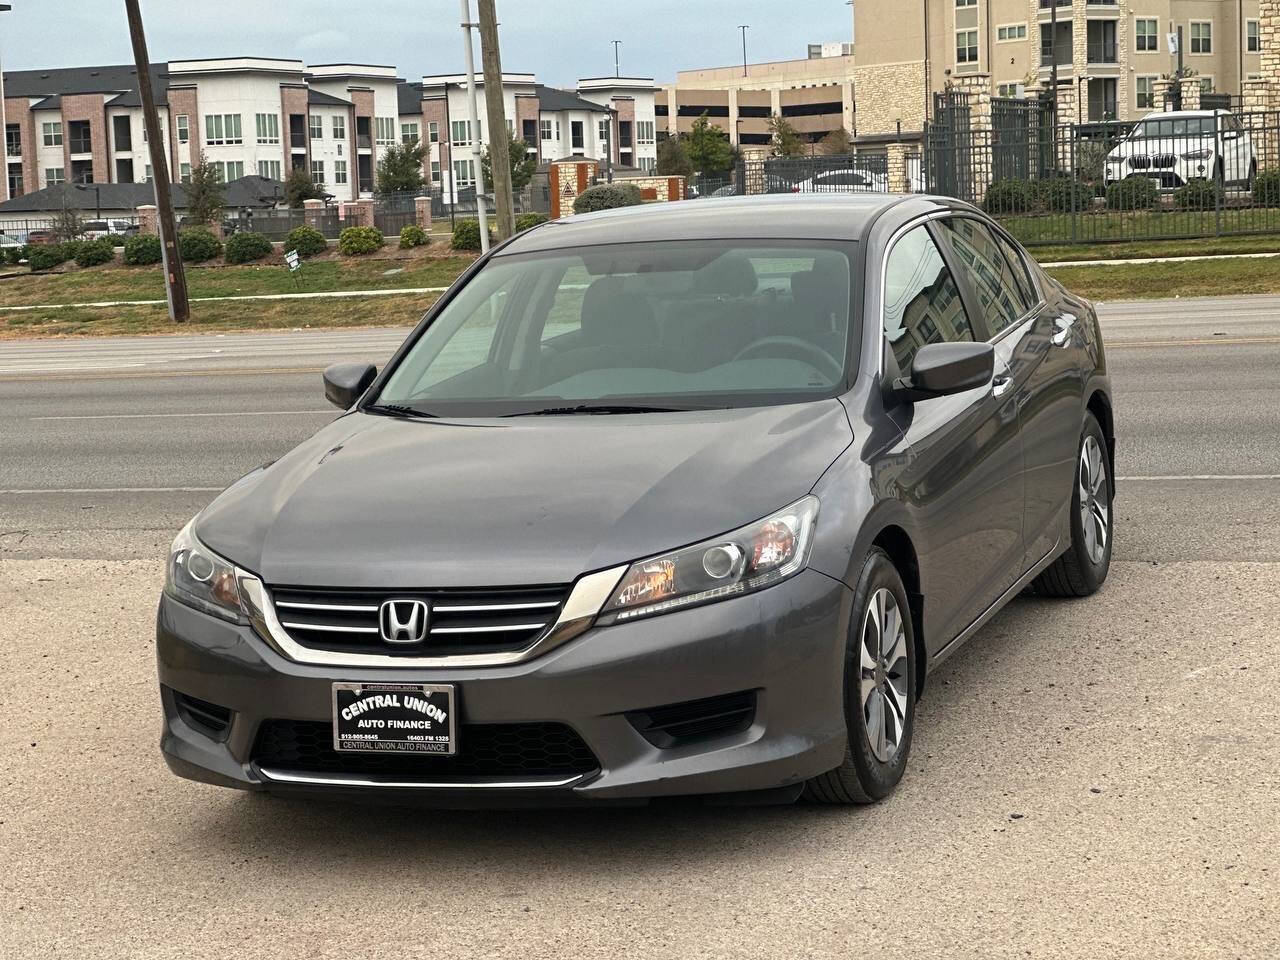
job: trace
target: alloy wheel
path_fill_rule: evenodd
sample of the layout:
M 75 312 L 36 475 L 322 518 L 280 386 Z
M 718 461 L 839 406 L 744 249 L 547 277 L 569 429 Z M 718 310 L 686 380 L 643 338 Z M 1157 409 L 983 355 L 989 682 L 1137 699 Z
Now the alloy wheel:
M 1092 564 L 1100 564 L 1104 556 L 1109 534 L 1109 510 L 1106 462 L 1100 445 L 1094 436 L 1090 435 L 1084 439 L 1078 470 L 1078 487 L 1081 527 L 1083 531 L 1086 551 Z
M 902 612 L 893 593 L 885 588 L 879 588 L 872 597 L 865 614 L 860 647 L 860 696 L 866 734 L 871 751 L 881 763 L 888 763 L 894 759 L 902 742 L 908 707 L 908 669 L 906 632 Z

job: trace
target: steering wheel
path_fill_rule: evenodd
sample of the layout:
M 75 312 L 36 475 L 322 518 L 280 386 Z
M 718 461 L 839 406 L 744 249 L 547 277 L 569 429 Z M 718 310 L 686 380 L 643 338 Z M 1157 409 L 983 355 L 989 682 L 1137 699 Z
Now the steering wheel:
M 756 340 L 746 346 L 734 357 L 734 362 L 761 356 L 786 359 L 793 359 L 808 363 L 830 376 L 833 381 L 841 379 L 843 375 L 843 369 L 839 362 L 823 349 L 808 341 L 796 337 L 784 336 L 768 336 Z

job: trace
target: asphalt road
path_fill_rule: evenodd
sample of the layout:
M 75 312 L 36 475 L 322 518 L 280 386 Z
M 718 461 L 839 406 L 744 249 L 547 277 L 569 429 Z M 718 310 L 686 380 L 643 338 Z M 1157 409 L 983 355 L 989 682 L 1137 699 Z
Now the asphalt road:
M 0 344 L 0 648 L 4 653 L 0 738 L 0 957 L 459 956 L 843 957 L 887 950 L 904 957 L 1274 957 L 1280 950 L 1280 705 L 1280 440 L 1280 297 L 1104 306 L 1121 454 L 1113 576 L 1100 596 L 1076 603 L 1017 600 L 937 675 L 921 707 L 909 776 L 892 799 L 871 809 L 707 809 L 684 806 L 589 813 L 448 813 L 287 801 L 220 791 L 171 778 L 158 757 L 151 629 L 164 549 L 176 530 L 226 483 L 304 437 L 328 418 L 316 373 L 332 359 L 385 360 L 404 333 L 390 330 Z

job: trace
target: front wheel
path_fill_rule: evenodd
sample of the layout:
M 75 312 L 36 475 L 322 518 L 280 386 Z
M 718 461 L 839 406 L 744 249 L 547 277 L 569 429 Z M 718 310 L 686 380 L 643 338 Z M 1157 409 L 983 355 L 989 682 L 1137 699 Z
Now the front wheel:
M 805 797 L 815 802 L 836 804 L 871 803 L 886 797 L 900 781 L 905 770 L 913 730 L 916 672 L 914 630 L 905 588 L 892 560 L 880 549 L 872 549 L 865 562 L 855 594 L 855 615 L 846 644 L 844 691 L 847 746 L 841 766 L 806 782 Z
M 1109 461 L 1105 436 L 1096 418 L 1088 413 L 1079 446 L 1071 507 L 1071 543 L 1067 551 L 1037 577 L 1033 584 L 1034 591 L 1040 595 L 1060 597 L 1083 597 L 1096 592 L 1108 576 L 1114 533 L 1113 487 L 1109 472 Z

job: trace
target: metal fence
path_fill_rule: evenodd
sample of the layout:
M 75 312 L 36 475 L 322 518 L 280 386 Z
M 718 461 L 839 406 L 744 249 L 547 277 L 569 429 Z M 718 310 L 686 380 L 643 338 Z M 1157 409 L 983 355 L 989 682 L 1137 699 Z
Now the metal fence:
M 964 95 L 950 91 L 936 96 L 924 143 L 924 190 L 980 204 L 1026 244 L 1083 243 L 1195 238 L 1280 231 L 1280 112 L 1211 113 L 1201 116 L 1158 114 L 1137 122 L 1055 123 L 1049 106 L 1036 101 L 994 101 L 990 125 L 973 123 L 972 109 Z
M 883 193 L 889 191 L 888 155 L 881 149 L 858 152 L 849 155 L 774 157 L 741 161 L 719 193 L 702 193 L 702 196 L 713 195 L 788 193 Z
M 69 238 L 64 235 L 71 225 L 64 218 L 52 217 L 0 217 L 0 236 L 19 243 L 54 243 Z M 79 237 L 128 236 L 138 231 L 138 219 L 136 215 L 119 215 L 104 213 L 101 218 L 91 214 L 87 216 L 81 215 L 79 219 Z

